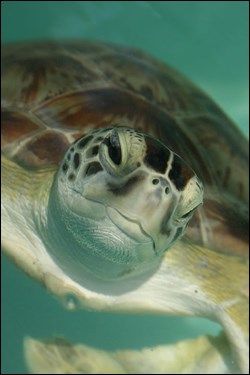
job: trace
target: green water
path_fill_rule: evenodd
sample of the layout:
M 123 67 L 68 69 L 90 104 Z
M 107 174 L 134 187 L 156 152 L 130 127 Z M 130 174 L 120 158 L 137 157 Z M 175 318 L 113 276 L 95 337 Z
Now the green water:
M 103 40 L 140 48 L 169 63 L 184 73 L 208 92 L 238 124 L 246 135 L 248 134 L 248 2 L 235 1 L 213 2 L 153 2 L 149 1 L 119 2 L 85 2 L 25 1 L 19 2 L 2 2 L 2 42 L 23 40 L 53 38 L 86 38 Z M 2 263 L 2 374 L 22 374 L 26 371 L 22 356 L 22 340 L 25 335 L 41 338 L 48 338 L 55 334 L 64 336 L 74 341 L 105 349 L 132 348 L 175 342 L 182 338 L 195 336 L 205 332 L 216 333 L 219 326 L 207 321 L 190 319 L 103 314 L 84 311 L 72 313 L 65 310 L 52 296 L 4 259 Z

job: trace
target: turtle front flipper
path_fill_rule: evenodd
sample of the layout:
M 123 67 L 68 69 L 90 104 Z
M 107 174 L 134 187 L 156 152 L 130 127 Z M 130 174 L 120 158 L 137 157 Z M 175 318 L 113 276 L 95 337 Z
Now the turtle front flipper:
M 237 362 L 239 371 L 244 374 L 249 372 L 249 329 L 248 325 L 249 319 L 249 266 L 247 257 L 221 254 L 206 247 L 194 246 L 184 242 L 181 246 L 176 246 L 174 250 L 165 257 L 165 263 L 168 270 L 175 269 L 179 276 L 183 280 L 190 286 L 185 303 L 192 311 L 193 315 L 200 316 L 205 316 L 209 319 L 219 322 L 223 327 L 226 335 L 230 343 L 232 353 L 231 357 Z M 181 255 L 185 255 L 181 261 Z
M 128 350 L 108 351 L 96 349 L 80 344 L 73 344 L 63 339 L 56 338 L 48 341 L 37 340 L 29 338 L 25 339 L 25 355 L 28 366 L 31 373 L 56 374 L 138 374 L 146 373 L 153 374 L 206 374 L 234 374 L 239 373 L 231 358 L 231 353 L 228 342 L 224 334 L 219 337 L 202 336 L 195 339 L 182 341 L 177 344 L 160 346 L 138 350 Z

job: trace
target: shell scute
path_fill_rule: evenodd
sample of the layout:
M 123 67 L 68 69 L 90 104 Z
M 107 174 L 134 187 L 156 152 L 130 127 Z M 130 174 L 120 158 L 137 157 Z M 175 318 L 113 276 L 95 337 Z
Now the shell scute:
M 40 130 L 41 126 L 37 123 L 27 114 L 11 110 L 6 110 L 2 109 L 1 116 L 1 138 L 2 146 L 4 149 L 7 145 L 20 140 L 29 136 Z
M 66 151 L 70 144 L 67 138 L 61 133 L 50 131 L 46 131 L 34 137 L 28 142 L 24 146 L 15 156 L 16 161 L 21 165 L 27 168 L 40 168 L 49 167 L 54 165 L 58 165 L 61 160 L 62 156 Z
M 22 53 L 18 59 L 5 58 L 3 66 L 3 78 L 2 87 L 4 94 L 4 102 L 6 107 L 11 106 L 24 109 L 30 109 L 39 104 L 56 96 L 61 95 L 67 92 L 78 90 L 89 82 L 93 83 L 97 80 L 101 74 L 88 67 L 87 63 L 84 64 L 75 57 L 56 49 L 51 53 L 50 48 L 43 52 L 36 49 L 34 53 L 31 51 L 23 58 Z

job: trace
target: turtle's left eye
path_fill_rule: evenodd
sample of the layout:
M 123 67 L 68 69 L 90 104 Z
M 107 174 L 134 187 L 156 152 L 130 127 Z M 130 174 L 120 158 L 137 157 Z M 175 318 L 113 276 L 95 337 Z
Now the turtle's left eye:
M 192 214 L 193 214 L 193 213 L 197 207 L 195 207 L 195 208 L 191 210 L 182 216 L 181 219 L 184 219 L 188 217 Z
M 115 165 L 119 166 L 121 163 L 122 158 L 120 141 L 117 132 L 113 132 L 110 136 L 103 141 L 103 143 L 107 145 L 108 149 L 108 154 L 111 160 Z

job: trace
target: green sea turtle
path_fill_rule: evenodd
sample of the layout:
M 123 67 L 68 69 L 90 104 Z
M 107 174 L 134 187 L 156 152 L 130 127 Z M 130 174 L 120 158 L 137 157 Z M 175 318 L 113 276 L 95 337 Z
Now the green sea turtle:
M 60 298 L 68 300 L 68 307 L 85 307 L 99 310 L 195 316 L 215 320 L 223 326 L 223 335 L 217 338 L 204 337 L 170 346 L 132 351 L 109 353 L 71 344 L 60 339 L 44 342 L 29 339 L 26 343 L 26 356 L 32 372 L 39 373 L 195 373 L 248 373 L 248 272 L 247 257 L 248 211 L 248 143 L 237 128 L 203 92 L 170 67 L 139 51 L 97 42 L 42 42 L 11 44 L 2 48 L 2 248 L 14 263 Z

